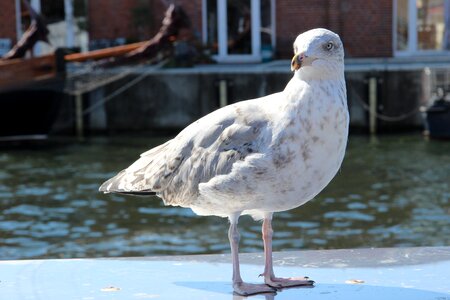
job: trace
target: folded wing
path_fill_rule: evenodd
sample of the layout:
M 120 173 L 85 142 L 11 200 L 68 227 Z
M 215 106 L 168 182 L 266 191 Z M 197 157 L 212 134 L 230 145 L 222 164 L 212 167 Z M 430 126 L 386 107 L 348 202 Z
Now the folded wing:
M 142 195 L 155 194 L 163 198 L 165 204 L 188 206 L 198 197 L 200 183 L 207 182 L 216 176 L 230 173 L 234 164 L 258 152 L 267 145 L 267 139 L 262 137 L 265 133 L 268 125 L 263 112 L 251 101 L 245 101 L 226 107 L 206 116 L 189 126 L 173 139 L 142 154 L 140 158 L 129 167 L 107 181 L 100 187 L 100 191 Z

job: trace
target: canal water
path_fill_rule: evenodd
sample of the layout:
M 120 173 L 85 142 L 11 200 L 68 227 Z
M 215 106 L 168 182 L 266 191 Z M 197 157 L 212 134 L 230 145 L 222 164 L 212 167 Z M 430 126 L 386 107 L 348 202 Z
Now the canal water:
M 0 259 L 99 257 L 218 253 L 228 253 L 227 220 L 216 217 L 198 217 L 188 209 L 173 207 L 164 207 L 159 199 L 99 194 L 97 190 L 100 184 L 136 159 L 140 153 L 151 147 L 164 142 L 165 138 L 127 137 L 122 136 L 111 138 L 90 138 L 81 143 L 73 140 L 59 140 L 25 149 L 9 148 L 0 150 Z M 297 209 L 275 214 L 273 224 L 275 232 L 274 251 L 289 250 L 382 247 L 433 246 L 450 245 L 450 142 L 426 140 L 418 134 L 381 136 L 377 138 L 351 135 L 343 168 L 329 186 L 314 200 Z M 260 223 L 243 216 L 240 222 L 242 252 L 262 252 Z

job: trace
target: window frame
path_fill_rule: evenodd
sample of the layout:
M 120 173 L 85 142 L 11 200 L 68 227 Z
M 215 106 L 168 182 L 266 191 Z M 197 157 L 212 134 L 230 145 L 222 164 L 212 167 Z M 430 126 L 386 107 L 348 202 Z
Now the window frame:
M 398 57 L 421 56 L 450 56 L 450 50 L 424 50 L 418 49 L 418 40 L 417 23 L 418 11 L 416 5 L 416 0 L 408 0 L 408 41 L 406 50 L 397 50 L 397 18 L 398 0 L 394 0 L 393 11 L 393 21 L 392 25 L 393 31 L 393 50 L 394 56 Z M 450 7 L 450 3 L 446 3 L 448 4 L 443 7 Z M 443 0 L 449 2 L 450 0 Z
M 251 34 L 252 54 L 229 54 L 228 51 L 227 41 L 228 37 L 227 28 L 227 0 L 217 0 L 217 24 L 216 24 L 218 31 L 218 54 L 212 56 L 213 58 L 222 63 L 238 63 L 245 62 L 243 63 L 262 62 L 261 45 L 262 47 L 261 38 L 261 0 L 250 0 L 251 4 Z M 207 7 L 207 0 L 202 0 L 202 40 L 204 45 L 206 45 L 208 40 Z M 275 0 L 271 0 L 271 10 L 270 14 L 272 19 L 271 26 L 271 40 L 273 50 L 275 45 Z

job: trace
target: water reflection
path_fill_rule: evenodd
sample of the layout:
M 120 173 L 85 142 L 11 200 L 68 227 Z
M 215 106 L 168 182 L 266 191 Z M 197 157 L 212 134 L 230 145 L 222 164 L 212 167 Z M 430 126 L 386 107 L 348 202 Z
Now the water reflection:
M 52 257 L 85 257 L 209 253 L 228 253 L 227 221 L 214 217 L 198 217 L 188 209 L 164 207 L 158 198 L 137 198 L 114 195 L 103 195 L 96 192 L 99 184 L 136 159 L 138 154 L 165 139 L 123 138 L 95 138 L 83 143 L 57 143 L 50 146 L 30 150 L 4 149 L 0 153 L 0 259 Z M 295 210 L 276 214 L 273 223 L 275 231 L 274 250 L 323 249 L 334 248 L 412 246 L 437 246 L 450 244 L 450 206 L 449 201 L 450 143 L 423 140 L 418 136 L 387 136 L 372 140 L 365 137 L 351 136 L 346 158 L 340 174 L 325 191 L 313 201 Z M 243 217 L 240 223 L 242 236 L 240 249 L 247 252 L 261 251 L 260 224 Z

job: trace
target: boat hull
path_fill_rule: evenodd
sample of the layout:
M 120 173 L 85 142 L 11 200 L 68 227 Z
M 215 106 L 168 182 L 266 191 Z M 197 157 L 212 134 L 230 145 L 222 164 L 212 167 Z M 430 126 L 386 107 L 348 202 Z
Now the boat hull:
M 18 90 L 12 90 L 0 93 L 0 140 L 6 140 L 29 139 L 35 137 L 41 138 L 46 136 L 50 131 L 55 120 L 60 106 L 62 94 L 58 89 L 22 89 Z
M 450 139 L 450 102 L 445 101 L 437 102 L 426 110 L 426 126 L 430 137 L 435 138 L 446 139 Z

